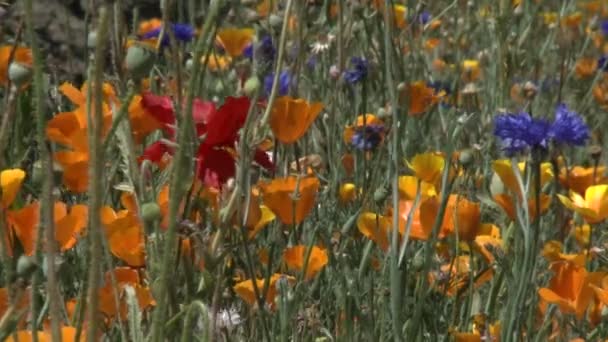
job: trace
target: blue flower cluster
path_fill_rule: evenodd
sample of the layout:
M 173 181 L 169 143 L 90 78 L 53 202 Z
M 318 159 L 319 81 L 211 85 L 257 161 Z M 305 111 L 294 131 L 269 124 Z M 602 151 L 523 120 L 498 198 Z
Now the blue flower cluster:
M 277 92 L 278 96 L 284 96 L 288 95 L 289 90 L 292 85 L 293 81 L 291 74 L 287 71 L 282 71 L 279 76 L 278 83 L 279 81 Z M 269 73 L 264 79 L 264 91 L 266 96 L 270 95 L 273 84 L 274 78 L 275 73 Z
M 367 77 L 368 69 L 368 62 L 365 58 L 359 57 L 352 57 L 350 63 L 351 61 L 352 68 L 345 71 L 344 74 L 344 78 L 348 83 L 353 84 L 359 83 Z
M 351 139 L 351 145 L 357 149 L 367 151 L 375 149 L 379 145 L 382 140 L 384 129 L 384 125 L 368 125 L 360 128 L 355 131 Z
M 265 35 L 259 42 L 256 47 L 257 48 L 256 53 L 256 59 L 271 63 L 274 59 L 276 54 L 276 49 L 273 44 L 272 37 L 269 35 Z M 253 58 L 254 46 L 253 42 L 244 48 L 243 53 L 244 56 L 251 59 Z
M 552 123 L 546 120 L 533 118 L 527 113 L 508 114 L 498 115 L 495 119 L 495 127 L 494 134 L 502 140 L 502 148 L 509 156 L 529 149 L 546 149 L 550 140 L 557 144 L 578 145 L 584 145 L 589 138 L 589 129 L 580 115 L 573 111 L 569 110 L 565 104 L 560 104 L 557 108 L 554 122 Z
M 194 36 L 195 30 L 191 25 L 187 24 L 175 23 L 171 23 L 171 29 L 177 41 L 187 42 L 191 41 Z M 141 38 L 144 39 L 158 38 L 160 34 L 162 26 L 143 34 Z M 162 47 L 165 47 L 169 45 L 170 40 L 168 32 L 166 32 L 163 37 L 161 44 Z

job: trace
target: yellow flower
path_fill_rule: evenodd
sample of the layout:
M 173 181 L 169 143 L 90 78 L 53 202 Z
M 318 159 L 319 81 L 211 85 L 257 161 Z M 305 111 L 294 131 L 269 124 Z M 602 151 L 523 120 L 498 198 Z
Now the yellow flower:
M 355 200 L 357 195 L 356 188 L 355 184 L 351 183 L 346 183 L 342 185 L 341 186 L 339 190 L 339 197 L 341 202 L 343 203 L 347 203 Z
M 585 193 L 584 199 L 580 194 L 574 192 L 570 192 L 570 198 L 569 198 L 558 193 L 559 200 L 568 208 L 580 214 L 589 224 L 598 223 L 608 218 L 608 185 L 603 184 L 588 187 Z
M 418 189 L 418 179 L 413 176 L 399 176 L 399 194 L 401 199 L 410 200 L 414 200 L 416 196 Z M 436 190 L 433 184 L 421 181 L 420 184 L 420 194 L 422 199 L 434 196 L 436 196 Z
M 2 192 L 2 206 L 5 208 L 9 206 L 13 202 L 17 195 L 25 178 L 26 174 L 23 170 L 19 169 L 9 169 L 3 170 L 0 174 L 0 185 Z
M 464 60 L 462 63 L 462 77 L 465 81 L 470 82 L 477 80 L 481 76 L 481 72 L 478 60 Z
M 412 162 L 407 162 L 409 168 L 414 172 L 416 177 L 421 180 L 428 183 L 433 184 L 437 182 L 440 178 L 445 165 L 445 161 L 444 157 L 437 153 L 427 152 L 428 153 L 418 154 L 410 161 Z

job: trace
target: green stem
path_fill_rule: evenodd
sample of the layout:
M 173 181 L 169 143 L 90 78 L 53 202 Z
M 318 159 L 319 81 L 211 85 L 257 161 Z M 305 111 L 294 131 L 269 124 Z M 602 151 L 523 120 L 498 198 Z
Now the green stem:
M 97 29 L 97 41 L 95 49 L 93 80 L 88 89 L 92 89 L 92 93 L 87 94 L 87 102 L 93 103 L 93 112 L 89 111 L 90 106 L 87 107 L 89 142 L 89 224 L 90 246 L 89 285 L 87 295 L 87 340 L 92 342 L 97 340 L 99 298 L 98 294 L 102 257 L 102 232 L 100 212 L 103 193 L 103 173 L 104 153 L 102 149 L 103 103 L 103 73 L 105 66 L 105 51 L 109 30 L 109 12 L 105 4 L 99 10 L 99 23 Z
M 37 264 L 42 263 L 42 237 L 45 237 L 47 276 L 47 289 L 49 305 L 52 337 L 55 341 L 61 340 L 61 331 L 60 327 L 61 319 L 60 293 L 57 281 L 55 258 L 58 248 L 55 236 L 53 201 L 52 195 L 53 183 L 53 168 L 50 149 L 46 139 L 45 97 L 43 79 L 42 60 L 34 30 L 33 8 L 32 0 L 26 0 L 26 21 L 27 35 L 33 55 L 33 97 L 35 101 L 36 132 L 40 158 L 44 175 L 40 200 L 40 223 L 38 229 L 35 254 Z M 33 294 L 37 286 L 32 286 Z M 33 324 L 32 329 L 37 329 L 36 324 Z M 34 278 L 39 278 L 36 274 Z
M 163 331 L 163 322 L 165 321 L 167 305 L 167 293 L 172 271 L 172 265 L 177 245 L 177 229 L 180 203 L 184 192 L 183 181 L 188 178 L 187 174 L 190 170 L 190 162 L 187 154 L 189 150 L 188 145 L 189 131 L 192 127 L 192 114 L 194 95 L 193 90 L 196 86 L 200 75 L 204 72 L 203 68 L 194 68 L 189 84 L 185 111 L 183 111 L 183 118 L 179 121 L 178 136 L 178 147 L 172 165 L 172 179 L 170 185 L 169 214 L 169 226 L 166 234 L 157 295 L 157 305 L 153 315 L 151 340 L 159 342 L 164 340 Z M 212 1 L 209 12 L 203 27 L 202 33 L 196 45 L 193 60 L 200 61 L 202 54 L 210 40 L 210 34 L 222 1 Z

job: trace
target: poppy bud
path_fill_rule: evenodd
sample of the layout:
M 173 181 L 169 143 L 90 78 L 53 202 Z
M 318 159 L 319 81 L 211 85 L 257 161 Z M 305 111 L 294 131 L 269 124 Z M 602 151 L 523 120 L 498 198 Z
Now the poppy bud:
M 389 194 L 389 189 L 385 186 L 381 186 L 374 192 L 373 197 L 374 201 L 379 203 L 385 201 Z
M 87 47 L 91 49 L 95 48 L 97 41 L 97 33 L 96 31 L 92 31 L 88 33 L 87 40 Z
M 279 16 L 275 14 L 271 14 L 269 17 L 269 22 L 272 27 L 276 28 L 280 28 L 282 24 L 283 20 L 282 17 Z
M 505 187 L 502 181 L 497 173 L 493 173 L 490 184 L 490 193 L 494 196 L 501 194 L 505 192 Z
M 142 213 L 142 217 L 144 221 L 150 223 L 161 219 L 162 214 L 160 208 L 158 204 L 154 202 L 148 202 L 143 204 L 141 210 Z
M 458 160 L 461 165 L 466 167 L 466 166 L 470 165 L 474 158 L 473 152 L 471 150 L 467 149 L 460 152 L 458 159 L 460 160 Z
M 257 77 L 253 76 L 248 79 L 247 80 L 243 88 L 245 95 L 250 96 L 250 97 L 257 93 L 261 85 L 260 81 Z
M 34 263 L 34 258 L 29 256 L 23 255 L 21 255 L 18 260 L 17 263 L 17 272 L 18 276 L 23 278 L 27 278 L 36 270 L 37 266 L 35 262 Z
M 193 58 L 190 58 L 186 61 L 185 66 L 186 70 L 188 71 L 192 71 L 194 64 L 193 60 L 191 59 Z
M 151 49 L 139 44 L 134 44 L 128 48 L 127 53 L 125 60 L 126 64 L 126 68 L 130 75 L 135 79 L 140 79 L 148 75 L 154 64 L 155 58 L 154 53 Z
M 30 81 L 32 74 L 32 70 L 31 68 L 17 62 L 12 62 L 9 67 L 8 72 L 9 79 L 18 87 L 20 87 L 26 84 Z

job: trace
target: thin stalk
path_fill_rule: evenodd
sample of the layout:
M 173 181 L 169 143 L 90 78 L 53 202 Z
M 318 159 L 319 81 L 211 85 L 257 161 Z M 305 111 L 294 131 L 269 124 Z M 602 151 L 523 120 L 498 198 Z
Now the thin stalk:
M 157 296 L 157 305 L 153 315 L 151 341 L 164 341 L 163 330 L 167 306 L 167 293 L 171 279 L 172 265 L 177 245 L 177 229 L 180 203 L 183 197 L 183 180 L 189 178 L 185 175 L 191 171 L 187 154 L 189 150 L 188 145 L 189 131 L 192 127 L 192 114 L 194 95 L 193 90 L 196 86 L 200 75 L 204 72 L 203 68 L 194 68 L 189 84 L 185 110 L 178 129 L 178 147 L 172 165 L 172 178 L 170 186 L 169 213 L 169 225 L 166 235 Z M 222 1 L 213 1 L 200 37 L 195 48 L 194 61 L 199 61 L 210 39 L 210 34 Z
M 388 89 L 392 115 L 392 125 L 391 150 L 392 154 L 391 159 L 393 175 L 392 184 L 392 204 L 393 208 L 390 256 L 390 278 L 391 318 L 393 334 L 393 339 L 397 342 L 401 341 L 402 329 L 402 321 L 400 315 L 401 308 L 402 272 L 399 268 L 399 159 L 399 128 L 398 101 L 395 89 L 393 77 L 394 68 L 393 64 L 392 35 L 392 25 L 394 16 L 394 12 L 391 0 L 385 0 L 384 21 L 384 39 L 386 86 Z
M 278 89 L 279 83 L 279 78 L 281 71 L 283 63 L 285 52 L 285 48 L 287 37 L 287 32 L 289 20 L 289 16 L 291 11 L 293 0 L 287 0 L 284 14 L 280 40 L 279 42 L 278 55 L 276 63 L 274 76 L 271 91 L 267 102 L 267 106 L 261 121 L 261 126 L 265 126 L 270 118 L 270 114 L 272 111 L 273 104 L 277 96 Z
M 103 111 L 103 94 L 102 90 L 103 76 L 103 71 L 105 67 L 105 54 L 109 31 L 109 12 L 105 3 L 99 10 L 99 22 L 97 30 L 97 42 L 95 48 L 93 79 L 91 86 L 93 93 L 87 94 L 87 101 L 93 103 L 93 112 L 88 111 L 91 107 L 87 107 L 89 142 L 89 153 L 90 157 L 89 164 L 89 235 L 90 243 L 89 286 L 87 290 L 87 318 L 88 322 L 87 333 L 87 341 L 97 341 L 99 300 L 98 291 L 100 286 L 99 281 L 101 271 L 102 253 L 102 232 L 100 212 L 103 194 L 103 174 L 104 162 L 102 146 Z
M 58 247 L 55 237 L 54 216 L 52 192 L 53 186 L 53 168 L 50 147 L 47 143 L 46 136 L 46 123 L 42 60 L 34 30 L 33 7 L 32 0 L 27 0 L 25 8 L 26 14 L 25 18 L 27 34 L 33 57 L 33 97 L 35 102 L 36 136 L 43 173 L 42 191 L 40 197 L 40 221 L 36 243 L 36 263 L 42 263 L 42 239 L 43 233 L 45 238 L 47 275 L 47 288 L 52 339 L 56 341 L 61 341 L 61 331 L 60 327 L 61 319 L 60 292 L 57 282 L 55 259 Z M 36 286 L 32 285 L 32 293 L 35 293 Z M 32 329 L 37 329 L 36 324 L 33 324 Z M 39 278 L 36 274 L 33 278 Z

